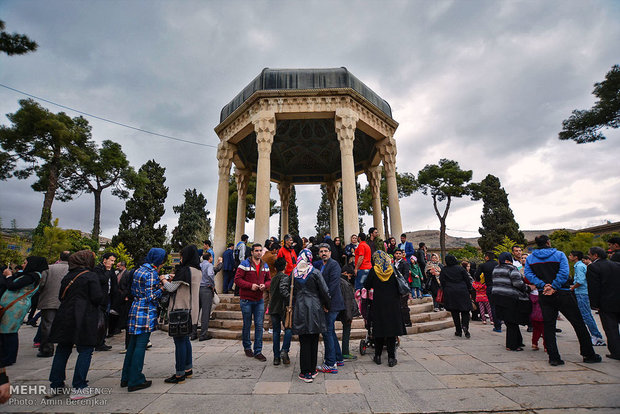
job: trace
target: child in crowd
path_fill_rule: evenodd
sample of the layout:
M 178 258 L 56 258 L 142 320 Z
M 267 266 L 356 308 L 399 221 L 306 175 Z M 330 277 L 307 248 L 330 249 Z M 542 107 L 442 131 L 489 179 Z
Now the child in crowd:
M 487 324 L 486 319 L 486 315 L 488 314 L 491 324 L 493 324 L 493 318 L 488 298 L 486 292 L 486 284 L 480 281 L 480 277 L 478 276 L 475 281 L 472 282 L 472 285 L 476 292 L 476 301 L 480 314 L 481 319 L 483 324 Z
M 532 350 L 539 350 L 538 343 L 539 339 L 543 336 L 543 345 L 546 352 L 546 345 L 544 339 L 544 328 L 542 312 L 541 307 L 539 303 L 539 293 L 537 289 L 533 288 L 529 296 L 532 304 L 532 309 L 530 317 L 531 323 L 533 328 L 532 339 Z
M 417 258 L 413 254 L 410 258 L 410 285 L 412 298 L 418 298 L 418 299 L 422 298 L 422 293 L 421 289 L 422 283 L 422 272 L 417 262 Z

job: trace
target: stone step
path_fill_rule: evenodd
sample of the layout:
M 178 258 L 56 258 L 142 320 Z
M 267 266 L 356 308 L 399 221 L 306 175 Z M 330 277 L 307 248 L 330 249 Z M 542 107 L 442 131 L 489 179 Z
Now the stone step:
M 414 314 L 411 314 L 411 319 L 413 323 L 417 323 L 433 321 L 443 319 L 450 317 L 450 313 L 446 311 L 442 311 L 438 312 L 426 312 Z M 210 321 L 209 326 L 215 328 L 234 330 L 241 330 L 243 325 L 243 321 L 239 319 L 216 319 Z M 352 329 L 356 329 L 359 328 L 364 329 L 364 321 L 361 317 L 353 319 L 352 324 Z M 265 321 L 264 327 L 267 328 L 267 321 Z M 339 325 L 338 321 L 335 325 Z
M 453 321 L 450 319 L 445 319 L 443 320 L 435 320 L 419 323 L 414 323 L 412 327 L 407 327 L 407 334 L 411 335 L 412 334 L 435 331 L 453 327 Z M 213 336 L 214 338 L 223 339 L 230 339 L 241 340 L 241 331 L 210 327 L 209 331 Z M 366 338 L 367 330 L 362 328 L 351 329 L 351 340 L 354 340 Z M 263 341 L 271 341 L 273 335 L 264 330 L 263 337 Z M 342 330 L 337 328 L 336 333 L 339 339 L 342 340 Z M 252 328 L 250 336 L 253 341 L 254 336 L 254 332 Z M 296 335 L 294 335 L 292 340 L 298 340 Z M 351 344 L 352 349 L 355 349 L 355 344 Z
M 231 309 L 227 305 L 233 304 L 237 304 L 237 308 L 240 302 L 240 298 L 231 294 L 219 294 L 220 300 L 220 304 L 214 309 L 217 310 L 221 305 L 222 309 L 220 310 L 235 310 Z M 432 297 L 424 297 L 420 299 L 409 299 L 409 303 L 410 305 L 423 303 L 432 302 Z
M 213 312 L 213 316 L 215 320 L 242 320 L 242 315 L 241 311 L 237 305 L 232 305 L 238 308 L 235 310 L 217 310 Z M 432 302 L 427 302 L 423 303 L 415 304 L 409 306 L 411 314 L 416 314 L 433 311 L 433 306 Z

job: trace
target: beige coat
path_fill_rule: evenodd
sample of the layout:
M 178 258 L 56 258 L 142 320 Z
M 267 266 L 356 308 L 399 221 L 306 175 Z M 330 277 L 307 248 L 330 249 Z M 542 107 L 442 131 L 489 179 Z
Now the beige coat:
M 171 310 L 182 309 L 191 309 L 192 324 L 197 324 L 199 316 L 199 296 L 200 284 L 202 276 L 202 272 L 195 268 L 190 268 L 191 276 L 191 302 L 190 299 L 190 287 L 183 283 L 180 285 L 176 291 L 176 297 L 171 299 Z

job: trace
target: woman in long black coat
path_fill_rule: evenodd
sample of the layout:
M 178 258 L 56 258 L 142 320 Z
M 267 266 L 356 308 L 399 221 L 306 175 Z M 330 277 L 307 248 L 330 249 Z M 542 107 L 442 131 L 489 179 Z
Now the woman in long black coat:
M 402 317 L 400 305 L 400 294 L 398 288 L 398 282 L 389 257 L 386 252 L 379 250 L 372 255 L 374 266 L 370 271 L 364 285 L 367 291 L 373 288 L 373 298 L 371 308 L 371 318 L 375 343 L 375 354 L 372 361 L 381 365 L 381 356 L 383 345 L 387 346 L 388 364 L 392 368 L 397 362 L 395 354 L 396 336 L 406 335 L 406 329 Z
M 445 309 L 451 312 L 455 327 L 455 335 L 461 337 L 464 331 L 466 338 L 470 338 L 469 327 L 470 312 L 472 308 L 470 293 L 472 287 L 471 280 L 467 271 L 461 266 L 456 258 L 452 255 L 446 255 L 446 265 L 441 271 L 439 278 L 443 292 L 443 305 Z
M 93 271 L 94 265 L 94 253 L 88 250 L 81 250 L 68 257 L 69 273 L 62 279 L 59 295 L 61 303 L 53 322 L 50 337 L 51 342 L 58 343 L 49 378 L 51 383 L 52 394 L 65 386 L 65 372 L 68 359 L 72 351 L 73 345 L 76 345 L 78 356 L 74 371 L 72 386 L 77 392 L 71 395 L 71 399 L 80 399 L 94 396 L 88 386 L 87 376 L 94 347 L 102 340 L 105 333 L 105 327 L 102 323 L 100 305 L 104 295 L 102 291 L 98 275 Z

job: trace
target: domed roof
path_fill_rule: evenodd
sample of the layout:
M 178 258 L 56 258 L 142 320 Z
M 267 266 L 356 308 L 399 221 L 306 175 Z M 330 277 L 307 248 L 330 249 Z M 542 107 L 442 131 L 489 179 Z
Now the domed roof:
M 228 104 L 221 109 L 220 124 L 228 117 L 257 91 L 270 90 L 298 90 L 321 89 L 335 89 L 350 88 L 356 91 L 386 115 L 392 117 L 391 109 L 388 103 L 348 71 L 344 66 L 340 68 L 314 69 L 274 69 L 266 68 L 252 81 Z

